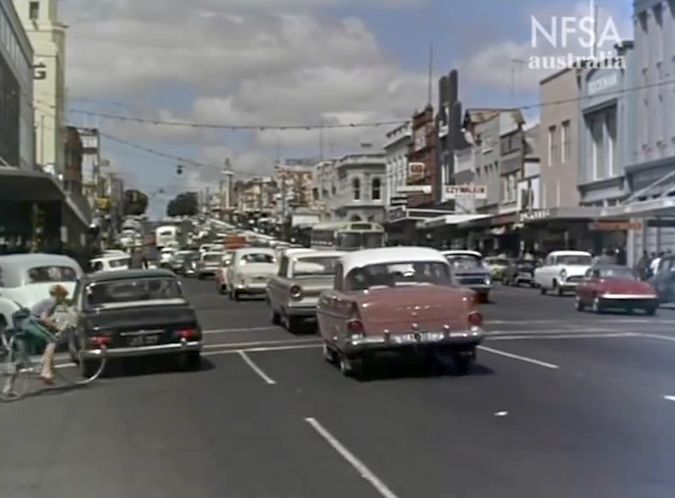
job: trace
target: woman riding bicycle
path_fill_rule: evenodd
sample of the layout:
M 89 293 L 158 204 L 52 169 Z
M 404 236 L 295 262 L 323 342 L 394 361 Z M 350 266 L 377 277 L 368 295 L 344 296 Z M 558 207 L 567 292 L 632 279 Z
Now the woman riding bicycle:
M 44 352 L 42 362 L 42 370 L 39 376 L 46 384 L 54 384 L 54 358 L 56 350 L 56 343 L 53 335 L 60 332 L 59 327 L 54 317 L 55 312 L 59 306 L 65 302 L 69 293 L 67 289 L 61 285 L 55 285 L 50 288 L 50 297 L 39 302 L 32 307 L 30 311 L 31 318 L 23 327 L 24 331 L 37 340 L 41 342 L 47 342 Z

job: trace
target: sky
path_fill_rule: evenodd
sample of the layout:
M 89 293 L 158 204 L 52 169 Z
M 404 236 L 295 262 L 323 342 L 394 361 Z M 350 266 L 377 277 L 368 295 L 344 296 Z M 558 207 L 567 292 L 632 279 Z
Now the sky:
M 277 159 L 304 157 L 332 157 L 361 150 L 364 142 L 380 147 L 389 126 L 324 130 L 321 137 L 317 130 L 260 130 L 266 126 L 366 123 L 404 121 L 428 102 L 429 51 L 433 45 L 433 102 L 438 78 L 455 67 L 460 73 L 460 97 L 465 107 L 520 106 L 538 103 L 538 83 L 548 72 L 527 68 L 531 56 L 566 53 L 586 54 L 574 37 L 566 48 L 541 41 L 533 47 L 531 25 L 532 16 L 549 28 L 553 16 L 579 18 L 590 14 L 590 0 L 59 0 L 59 17 L 68 25 L 66 74 L 68 117 L 71 124 L 99 127 L 106 135 L 169 155 L 189 159 L 205 166 L 188 166 L 180 176 L 176 175 L 177 159 L 161 157 L 110 139 L 104 140 L 102 153 L 127 182 L 151 195 L 151 215 L 161 214 L 170 198 L 185 190 L 217 189 L 226 157 L 240 178 L 270 173 Z M 597 0 L 600 28 L 611 21 L 622 39 L 632 39 L 632 0 Z M 86 114 L 82 112 L 168 121 L 252 126 L 255 130 L 245 131 L 151 125 Z M 538 119 L 536 110 L 526 114 L 532 124 Z M 611 39 L 600 49 L 611 49 Z

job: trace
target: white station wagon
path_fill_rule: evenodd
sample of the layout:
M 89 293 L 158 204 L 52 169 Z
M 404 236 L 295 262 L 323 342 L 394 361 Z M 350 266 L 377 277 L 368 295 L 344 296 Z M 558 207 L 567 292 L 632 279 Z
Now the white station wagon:
M 265 295 L 268 281 L 277 273 L 277 262 L 274 250 L 266 248 L 243 248 L 235 251 L 232 261 L 227 270 L 227 279 L 228 291 L 230 298 L 236 301 L 243 295 Z
M 582 251 L 569 251 L 553 251 L 546 257 L 541 267 L 535 269 L 534 278 L 535 283 L 540 289 L 542 294 L 546 294 L 549 290 L 561 296 L 568 291 L 574 291 L 580 281 L 582 281 L 587 271 L 592 266 L 592 254 Z

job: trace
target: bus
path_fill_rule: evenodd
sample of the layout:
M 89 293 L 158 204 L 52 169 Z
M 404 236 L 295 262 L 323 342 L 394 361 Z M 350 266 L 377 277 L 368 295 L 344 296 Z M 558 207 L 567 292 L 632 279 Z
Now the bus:
M 311 233 L 311 249 L 328 250 L 352 251 L 364 249 L 384 247 L 385 235 L 383 226 L 376 223 L 362 222 L 342 222 L 340 223 L 328 223 L 313 225 Z
M 157 248 L 161 249 L 168 246 L 179 247 L 180 243 L 181 230 L 179 227 L 172 225 L 166 225 L 155 228 L 155 243 Z

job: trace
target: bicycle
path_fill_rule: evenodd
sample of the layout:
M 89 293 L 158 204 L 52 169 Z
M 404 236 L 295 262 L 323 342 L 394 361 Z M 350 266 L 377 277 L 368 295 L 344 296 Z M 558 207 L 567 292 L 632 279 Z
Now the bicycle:
M 55 376 L 61 381 L 51 386 L 44 387 L 44 381 L 39 377 L 43 366 L 42 355 L 38 359 L 30 354 L 30 345 L 34 340 L 25 329 L 26 325 L 40 327 L 43 334 L 57 344 L 72 344 L 72 336 L 75 329 L 66 325 L 55 335 L 48 331 L 32 318 L 25 318 L 20 327 L 9 329 L 0 330 L 0 374 L 2 388 L 0 392 L 0 401 L 5 402 L 17 401 L 35 390 L 34 385 L 43 385 L 39 391 L 73 387 L 86 386 L 97 380 L 105 369 L 106 359 L 105 355 L 100 359 L 98 367 L 93 370 L 93 375 L 82 378 L 70 371 L 74 368 L 70 365 L 55 365 Z

